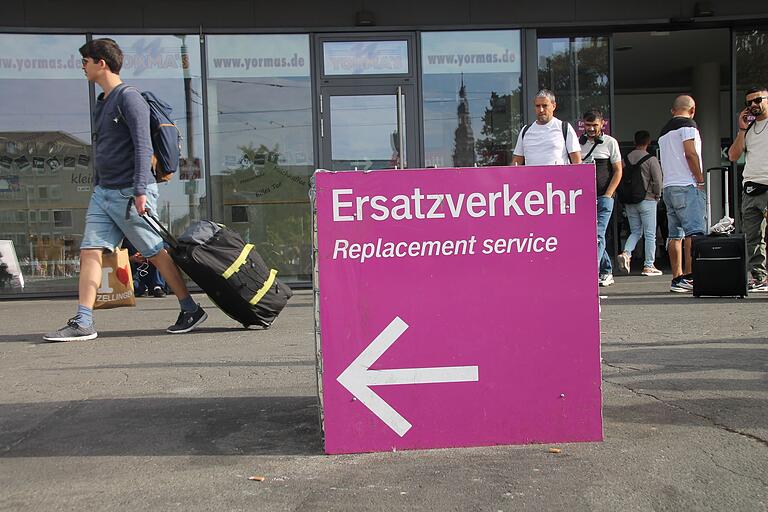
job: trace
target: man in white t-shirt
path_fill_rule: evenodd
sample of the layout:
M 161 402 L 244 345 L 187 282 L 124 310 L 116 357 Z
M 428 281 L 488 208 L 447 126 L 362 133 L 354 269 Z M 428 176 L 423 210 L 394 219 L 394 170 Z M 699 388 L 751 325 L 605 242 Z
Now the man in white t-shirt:
M 605 124 L 603 113 L 599 110 L 593 109 L 584 113 L 582 117 L 585 129 L 585 133 L 580 137 L 579 142 L 584 163 L 591 163 L 595 164 L 597 203 L 597 231 L 599 278 L 598 282 L 600 286 L 609 286 L 614 283 L 611 260 L 607 253 L 605 235 L 613 211 L 614 201 L 613 197 L 622 177 L 622 158 L 617 140 L 609 135 L 602 132 Z
M 569 123 L 564 123 L 555 117 L 556 101 L 554 94 L 546 89 L 541 89 L 534 98 L 534 105 L 536 113 L 536 121 L 522 128 L 513 153 L 513 165 L 561 165 L 571 163 L 576 164 L 581 162 L 580 148 L 575 130 Z
M 669 291 L 678 292 L 691 292 L 693 288 L 691 249 L 691 236 L 706 234 L 705 211 L 705 202 L 703 193 L 704 177 L 702 171 L 701 148 L 702 144 L 699 130 L 693 118 L 695 114 L 695 101 L 689 95 L 681 95 L 674 100 L 671 112 L 673 117 L 663 128 L 658 140 L 663 174 L 663 198 L 667 210 L 668 228 L 669 232 L 667 246 L 673 277 Z M 685 250 L 685 257 L 683 262 L 683 239 Z
M 755 292 L 763 292 L 768 291 L 765 236 L 766 226 L 766 212 L 768 212 L 768 131 L 768 88 L 761 87 L 748 90 L 745 97 L 745 109 L 739 113 L 738 122 L 739 129 L 736 137 L 728 152 L 729 159 L 736 162 L 744 152 L 746 161 L 743 173 L 742 212 L 742 228 L 746 238 L 751 277 L 748 290 Z M 753 122 L 748 122 L 748 116 L 754 117 Z

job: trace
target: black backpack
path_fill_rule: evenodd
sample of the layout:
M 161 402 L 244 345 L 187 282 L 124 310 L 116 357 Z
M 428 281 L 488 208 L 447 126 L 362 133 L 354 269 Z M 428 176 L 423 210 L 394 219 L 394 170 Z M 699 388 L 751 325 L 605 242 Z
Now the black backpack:
M 150 130 L 153 151 L 152 164 L 152 170 L 157 182 L 169 181 L 178 169 L 179 165 L 181 149 L 181 137 L 178 128 L 171 118 L 172 107 L 149 91 L 139 92 L 149 106 Z M 123 115 L 118 102 L 118 111 Z M 120 91 L 127 89 L 129 87 L 123 87 Z
M 645 199 L 647 191 L 643 181 L 641 165 L 653 156 L 648 153 L 634 164 L 630 164 L 629 159 L 625 157 L 622 177 L 617 189 L 617 194 L 620 201 L 625 204 L 635 204 L 639 203 Z

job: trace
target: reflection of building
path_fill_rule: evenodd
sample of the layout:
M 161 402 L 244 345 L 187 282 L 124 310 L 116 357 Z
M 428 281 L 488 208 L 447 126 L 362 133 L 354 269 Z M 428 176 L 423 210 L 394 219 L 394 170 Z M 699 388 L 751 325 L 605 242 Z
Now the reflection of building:
M 453 165 L 457 167 L 472 167 L 475 163 L 475 140 L 471 125 L 470 109 L 467 97 L 463 74 L 459 91 L 459 104 L 457 109 L 458 125 L 455 131 L 453 159 Z
M 75 276 L 80 241 L 84 226 L 84 212 L 87 206 L 92 184 L 92 176 L 89 144 L 67 133 L 59 132 L 0 132 L 0 175 L 13 186 L 0 190 L 0 237 L 13 240 L 20 261 L 30 267 L 22 269 L 26 275 L 62 278 Z

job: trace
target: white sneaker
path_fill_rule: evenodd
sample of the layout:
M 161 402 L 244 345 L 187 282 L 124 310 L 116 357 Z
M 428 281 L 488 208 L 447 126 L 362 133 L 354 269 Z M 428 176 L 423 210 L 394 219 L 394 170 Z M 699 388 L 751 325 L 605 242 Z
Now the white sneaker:
M 654 267 L 644 267 L 642 271 L 642 275 L 645 276 L 656 276 L 663 275 L 663 272 Z
M 606 287 L 614 284 L 614 279 L 612 274 L 604 274 L 599 276 L 599 286 Z
M 620 270 L 626 273 L 630 273 L 630 268 L 631 256 L 628 252 L 623 252 L 618 254 L 617 258 L 618 266 Z

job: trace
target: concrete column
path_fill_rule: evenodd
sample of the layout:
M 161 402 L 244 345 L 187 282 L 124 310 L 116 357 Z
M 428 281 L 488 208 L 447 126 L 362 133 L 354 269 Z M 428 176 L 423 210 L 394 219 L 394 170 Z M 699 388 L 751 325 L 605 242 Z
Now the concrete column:
M 716 62 L 701 63 L 692 69 L 692 95 L 696 103 L 696 112 L 695 119 L 701 132 L 703 169 L 706 178 L 706 169 L 719 166 L 721 162 L 720 149 L 720 131 L 719 127 L 720 111 L 720 65 Z M 711 197 L 707 198 L 712 204 L 712 218 L 709 225 L 714 223 L 724 215 L 724 200 L 721 176 L 716 170 L 709 178 Z

